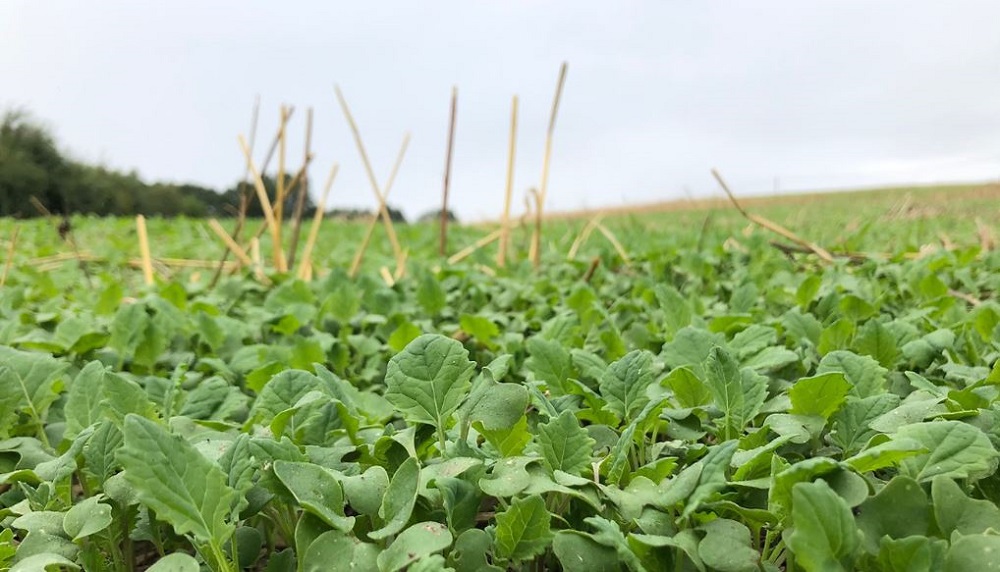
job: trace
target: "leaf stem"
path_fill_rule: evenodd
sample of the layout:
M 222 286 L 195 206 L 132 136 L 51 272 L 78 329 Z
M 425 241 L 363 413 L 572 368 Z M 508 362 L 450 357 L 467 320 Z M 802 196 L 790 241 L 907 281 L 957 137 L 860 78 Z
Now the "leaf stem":
M 221 547 L 214 539 L 209 545 L 210 549 L 217 564 L 216 570 L 220 572 L 234 572 L 229 563 Z

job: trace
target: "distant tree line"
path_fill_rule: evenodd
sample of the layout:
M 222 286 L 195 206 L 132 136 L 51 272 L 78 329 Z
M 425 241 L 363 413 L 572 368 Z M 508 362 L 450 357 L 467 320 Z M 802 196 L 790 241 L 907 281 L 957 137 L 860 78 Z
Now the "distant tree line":
M 240 182 L 222 192 L 194 184 L 146 183 L 134 172 L 123 172 L 70 159 L 60 152 L 53 136 L 23 111 L 7 111 L 0 122 L 0 216 L 24 218 L 43 215 L 43 209 L 58 216 L 77 213 L 114 216 L 140 214 L 169 217 L 235 216 L 239 211 L 242 194 L 248 194 L 247 216 L 262 217 L 263 212 L 253 188 Z M 361 218 L 371 216 L 373 211 L 360 209 L 334 209 L 328 214 L 345 218 Z M 272 203 L 276 196 L 276 178 L 266 175 L 262 177 Z M 290 216 L 294 211 L 294 195 L 289 195 L 283 211 Z M 390 217 L 397 221 L 406 222 L 400 210 L 389 207 Z M 311 216 L 316 207 L 307 196 L 303 214 Z M 293 177 L 286 174 L 286 187 L 292 183 Z

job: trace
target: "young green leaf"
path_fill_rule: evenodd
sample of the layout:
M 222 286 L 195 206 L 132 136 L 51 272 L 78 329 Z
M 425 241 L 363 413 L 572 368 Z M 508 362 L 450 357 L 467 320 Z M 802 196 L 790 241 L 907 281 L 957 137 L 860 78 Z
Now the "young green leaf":
M 409 520 L 416 502 L 420 479 L 420 467 L 416 458 L 411 457 L 402 463 L 393 476 L 385 493 L 378 515 L 385 523 L 383 527 L 368 534 L 373 540 L 381 540 L 397 533 L 403 529 Z
M 928 452 L 902 460 L 901 473 L 912 477 L 921 482 L 927 482 L 940 475 L 952 478 L 967 478 L 978 479 L 993 473 L 997 467 L 997 460 L 1000 456 L 986 435 L 980 430 L 970 425 L 957 421 L 941 421 L 911 424 L 901 427 L 896 434 L 897 438 L 911 439 L 921 444 Z
M 488 564 L 487 554 L 490 550 L 492 542 L 487 532 L 481 529 L 473 528 L 462 533 L 455 542 L 455 547 L 452 551 L 449 559 L 456 572 L 502 572 L 501 568 Z
M 790 412 L 797 415 L 809 415 L 818 416 L 827 419 L 839 409 L 851 388 L 851 386 L 842 373 L 833 372 L 811 377 L 799 379 L 788 392 L 792 405 Z
M 990 501 L 969 498 L 953 479 L 937 475 L 932 482 L 931 491 L 935 520 L 943 536 L 950 538 L 955 533 L 966 535 L 984 534 L 989 530 L 1000 531 L 1000 508 Z
M 852 570 L 859 543 L 860 533 L 855 526 L 849 507 L 823 480 L 810 483 L 799 483 L 792 488 L 792 532 L 787 538 L 787 544 L 794 554 L 798 564 L 808 571 L 830 572 Z
M 353 536 L 337 530 L 333 530 L 321 534 L 303 550 L 300 548 L 300 564 L 299 571 L 304 572 L 380 572 L 376 564 L 377 559 L 380 553 L 376 545 L 363 542 Z
M 187 553 L 180 552 L 167 555 L 161 558 L 148 568 L 146 572 L 199 572 L 201 568 L 197 560 Z
M 687 518 L 700 508 L 702 504 L 714 494 L 722 490 L 726 485 L 726 471 L 738 446 L 738 441 L 731 440 L 710 448 L 708 454 L 696 463 L 702 466 L 698 476 L 697 483 L 685 502 L 685 506 L 682 512 L 682 518 Z
M 830 441 L 841 448 L 846 455 L 860 451 L 877 432 L 870 427 L 870 423 L 899 406 L 899 397 L 893 394 L 882 394 L 859 399 L 849 397 L 843 405 L 832 417 L 832 429 L 830 433 Z
M 468 357 L 468 352 L 459 341 L 436 334 L 421 335 L 412 342 L 400 353 L 392 357 L 388 364 L 385 380 L 387 390 L 385 396 L 403 415 L 408 422 L 432 425 L 437 428 L 442 451 L 445 443 L 444 434 L 448 421 L 467 395 L 471 386 L 470 381 L 475 365 Z
M 130 413 L 124 421 L 124 446 L 118 453 L 118 458 L 125 469 L 126 480 L 134 487 L 141 502 L 156 512 L 157 517 L 171 524 L 179 535 L 190 534 L 200 542 L 215 543 L 218 548 L 229 538 L 235 527 L 227 521 L 236 492 L 226 484 L 227 477 L 218 466 L 206 458 L 184 439 L 168 432 L 157 423 Z
M 553 551 L 566 572 L 606 572 L 620 570 L 618 555 L 614 548 L 602 545 L 594 540 L 590 534 L 573 530 L 562 530 L 555 534 L 552 543 Z
M 100 502 L 101 496 L 93 496 L 85 499 L 72 506 L 65 514 L 62 525 L 65 532 L 72 540 L 76 541 L 99 532 L 110 526 L 113 521 L 111 506 Z
M 873 319 L 867 321 L 860 329 L 852 347 L 857 353 L 872 357 L 883 367 L 890 369 L 895 366 L 901 353 L 895 337 L 880 321 Z
M 570 411 L 564 411 L 558 418 L 552 419 L 547 423 L 539 424 L 537 430 L 537 450 L 541 455 L 550 471 L 560 471 L 577 476 L 586 468 L 590 466 L 592 450 L 595 442 L 580 425 L 574 414 Z
M 554 395 L 558 396 L 566 393 L 565 380 L 573 376 L 571 356 L 568 350 L 558 341 L 536 337 L 532 337 L 525 343 L 529 356 L 525 362 L 525 367 L 533 374 L 534 378 L 544 383 L 549 391 Z
M 604 408 L 614 413 L 626 423 L 631 422 L 633 418 L 649 401 L 645 391 L 653 381 L 654 374 L 653 365 L 653 356 L 649 351 L 635 350 L 610 365 L 605 372 L 600 381 L 600 392 L 607 402 Z
M 704 539 L 699 543 L 698 552 L 703 563 L 711 569 L 723 572 L 754 572 L 760 569 L 760 554 L 751 547 L 751 532 L 745 525 L 733 520 L 718 518 L 698 527 L 706 533 Z
M 99 361 L 91 361 L 79 372 L 70 386 L 64 411 L 66 422 L 65 438 L 71 439 L 77 435 L 85 428 L 101 420 L 103 409 L 101 403 L 103 395 L 103 381 L 106 367 Z
M 48 408 L 58 397 L 59 386 L 57 384 L 59 376 L 69 365 L 46 354 L 26 352 L 0 345 L 0 436 L 5 435 L 7 428 L 18 410 L 23 410 L 39 423 Z
M 857 527 L 863 532 L 865 549 L 874 555 L 879 549 L 880 538 L 886 537 L 897 539 L 914 536 L 922 536 L 928 533 L 931 520 L 931 506 L 923 489 L 916 481 L 908 477 L 896 475 L 878 494 L 869 498 L 855 509 Z
M 341 482 L 347 502 L 353 510 L 363 515 L 373 516 L 377 515 L 386 491 L 389 485 L 389 478 L 385 468 L 376 465 L 368 468 L 363 474 L 341 477 Z
M 707 385 L 717 406 L 723 411 L 723 417 L 719 433 L 725 441 L 739 436 L 744 428 L 759 412 L 767 394 L 767 378 L 748 370 L 740 370 L 737 363 L 727 350 L 717 346 L 711 349 L 704 366 Z
M 996 558 L 1000 550 L 1000 536 L 994 535 L 975 535 L 973 536 L 961 536 L 953 542 L 946 556 L 944 572 L 966 572 L 974 570 L 978 572 L 995 572 L 1000 571 L 1000 559 Z
M 934 539 L 923 536 L 910 536 L 905 538 L 895 539 L 888 537 L 883 537 L 880 543 L 877 561 L 883 572 L 936 572 L 943 569 L 948 543 L 941 539 Z
M 283 461 L 278 460 L 273 465 L 274 473 L 304 509 L 318 517 L 335 529 L 350 533 L 354 526 L 354 518 L 344 516 L 344 497 L 341 485 L 331 473 L 322 467 L 315 464 Z
M 224 454 L 217 461 L 227 476 L 227 483 L 237 494 L 237 499 L 233 509 L 234 515 L 238 515 L 248 504 L 245 496 L 253 485 L 254 467 L 250 444 L 250 438 L 246 433 L 241 433 L 226 450 Z
M 33 572 L 51 570 L 55 567 L 64 568 L 68 568 L 74 570 L 80 569 L 80 566 L 63 555 L 52 553 L 39 553 L 19 559 L 10 569 L 10 572 Z
M 825 355 L 817 368 L 817 375 L 836 372 L 843 373 L 846 379 L 852 386 L 851 394 L 857 397 L 864 398 L 883 393 L 887 370 L 871 357 L 858 355 L 849 351 L 834 351 Z
M 551 541 L 550 524 L 550 515 L 541 496 L 534 495 L 514 500 L 508 509 L 496 515 L 495 547 L 496 555 L 507 560 L 520 561 L 536 556 L 545 550 Z
M 380 572 L 397 572 L 426 556 L 440 552 L 451 545 L 453 538 L 447 527 L 437 522 L 422 522 L 413 525 L 400 533 L 388 548 L 380 553 L 377 558 L 377 562 Z

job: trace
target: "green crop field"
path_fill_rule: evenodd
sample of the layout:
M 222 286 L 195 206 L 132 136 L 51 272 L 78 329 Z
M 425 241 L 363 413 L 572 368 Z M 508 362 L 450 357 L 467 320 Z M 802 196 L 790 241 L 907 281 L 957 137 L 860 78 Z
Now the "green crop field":
M 532 221 L 513 226 L 508 265 L 498 266 L 493 243 L 453 263 L 438 255 L 437 225 L 397 225 L 403 265 L 379 226 L 356 277 L 349 272 L 366 223 L 324 221 L 306 274 L 274 272 L 270 232 L 260 235 L 258 268 L 231 265 L 213 285 L 214 265 L 226 249 L 204 219 L 148 219 L 152 284 L 146 282 L 136 220 L 74 217 L 68 242 L 57 233 L 58 219 L 0 220 L 0 568 L 18 571 L 68 569 L 128 571 L 613 571 L 977 571 L 998 569 L 1000 518 L 1000 251 L 995 243 L 1000 210 L 998 186 L 966 186 L 742 199 L 755 224 L 723 201 L 669 204 L 546 220 L 536 269 L 528 259 Z M 455 254 L 497 228 L 487 223 L 450 227 L 449 254 Z M 775 222 L 792 238 L 764 228 Z

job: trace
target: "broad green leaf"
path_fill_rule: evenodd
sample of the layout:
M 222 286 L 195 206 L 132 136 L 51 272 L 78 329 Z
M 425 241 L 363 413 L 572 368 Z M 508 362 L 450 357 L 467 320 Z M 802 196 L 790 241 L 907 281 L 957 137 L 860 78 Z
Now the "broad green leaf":
M 233 386 L 220 377 L 212 377 L 200 382 L 198 386 L 188 393 L 178 415 L 193 419 L 206 420 L 226 420 L 234 417 L 238 414 L 246 411 L 247 399 L 238 387 Z
M 435 426 L 442 436 L 451 416 L 467 395 L 471 386 L 470 381 L 475 363 L 468 359 L 468 352 L 459 341 L 435 334 L 421 335 L 389 361 L 385 379 L 387 389 L 385 396 L 403 415 L 406 420 L 412 423 L 422 423 Z
M 975 479 L 990 475 L 996 470 L 998 453 L 984 433 L 973 426 L 957 421 L 939 421 L 913 424 L 902 427 L 896 434 L 897 438 L 911 439 L 921 444 L 929 452 L 902 460 L 900 471 L 920 482 L 928 482 L 938 475 L 953 478 L 970 478 Z
M 566 379 L 573 377 L 571 355 L 561 342 L 536 337 L 532 337 L 527 341 L 526 346 L 529 356 L 525 363 L 525 367 L 533 374 L 534 378 L 544 383 L 552 394 L 558 396 L 566 393 L 565 384 Z
M 456 572 L 453 568 L 448 567 L 446 559 L 440 554 L 432 554 L 421 558 L 407 567 L 407 572 Z
M 269 425 L 275 417 L 282 412 L 292 408 L 305 396 L 314 390 L 328 395 L 332 394 L 328 384 L 315 375 L 303 370 L 286 370 L 274 376 L 262 387 L 256 389 L 259 393 L 250 411 L 250 419 L 264 425 Z
M 618 508 L 619 512 L 623 518 L 629 521 L 640 517 L 643 510 L 646 506 L 659 506 L 665 496 L 662 488 L 645 476 L 634 476 L 623 490 L 613 486 L 605 486 L 601 488 L 604 493 Z
M 531 439 L 531 434 L 528 430 L 527 420 L 526 416 L 522 414 L 514 425 L 509 428 L 492 430 L 486 429 L 481 422 L 477 422 L 473 425 L 499 453 L 503 457 L 513 457 L 521 454 Z
M 686 408 L 692 408 L 707 405 L 712 401 L 712 394 L 704 383 L 687 367 L 675 368 L 665 377 L 661 383 L 672 390 L 679 406 Z
M 97 428 L 91 437 L 83 447 L 83 464 L 82 468 L 84 473 L 93 477 L 99 485 L 115 474 L 120 465 L 115 456 L 123 441 L 123 435 L 116 425 L 109 420 L 104 420 Z
M 250 446 L 250 437 L 242 432 L 217 461 L 219 465 L 227 476 L 227 483 L 237 494 L 237 499 L 233 509 L 234 515 L 238 515 L 242 510 L 248 506 L 248 502 L 245 497 L 247 493 L 253 486 L 253 477 L 255 469 Z
M 850 510 L 846 503 L 823 480 L 811 483 L 800 483 L 793 486 L 792 527 L 791 532 L 786 541 L 796 558 L 796 563 L 811 572 L 851 571 L 861 539 Z
M 710 448 L 707 455 L 695 464 L 703 466 L 698 475 L 697 483 L 685 503 L 685 507 L 682 513 L 682 518 L 688 517 L 701 507 L 702 503 L 706 502 L 716 493 L 722 490 L 726 484 L 726 471 L 738 446 L 738 441 L 732 440 Z
M 983 572 L 993 572 L 1000 571 L 1000 558 L 996 558 L 1000 550 L 1000 536 L 994 535 L 975 535 L 973 536 L 963 536 L 953 542 L 946 556 L 944 572 L 966 572 L 970 571 Z
M 951 478 L 937 475 L 932 482 L 931 493 L 935 519 L 939 529 L 944 537 L 949 538 L 954 533 L 965 535 L 983 534 L 991 529 L 995 532 L 1000 532 L 1000 508 L 988 501 L 969 498 Z
M 919 442 L 897 436 L 885 442 L 867 448 L 855 455 L 845 460 L 844 462 L 860 474 L 898 465 L 902 460 L 927 452 L 924 446 Z
M 112 419 L 120 428 L 128 414 L 134 414 L 149 419 L 156 419 L 156 408 L 145 392 L 137 383 L 122 376 L 105 370 L 103 382 L 103 397 L 102 406 L 104 407 L 105 415 Z
M 887 537 L 883 537 L 880 544 L 877 561 L 883 572 L 936 572 L 943 569 L 948 543 L 940 539 L 933 539 L 922 536 L 911 536 L 897 540 Z
M 595 442 L 588 434 L 571 411 L 564 411 L 558 418 L 552 419 L 547 423 L 539 424 L 537 428 L 537 450 L 550 470 L 554 472 L 558 470 L 578 477 L 582 471 L 590 466 L 592 450 Z
M 65 517 L 65 513 L 48 510 L 40 510 L 38 511 L 32 511 L 16 518 L 10 524 L 13 528 L 30 532 L 41 532 L 53 535 L 63 535 L 63 522 Z
M 725 339 L 722 335 L 710 332 L 704 329 L 687 326 L 679 331 L 671 342 L 664 344 L 660 356 L 669 368 L 674 369 L 681 367 L 689 367 L 699 379 L 705 376 L 703 366 L 712 349 L 724 343 Z
M 420 467 L 416 458 L 410 457 L 400 465 L 390 481 L 379 509 L 378 514 L 384 523 L 382 527 L 368 534 L 369 537 L 375 540 L 380 540 L 396 534 L 404 528 L 409 520 L 416 502 L 420 479 Z
M 834 352 L 846 349 L 849 345 L 855 331 L 854 322 L 846 318 L 842 318 L 822 330 L 817 347 L 819 354 L 824 356 Z
M 428 315 L 433 316 L 437 314 L 446 307 L 447 303 L 446 293 L 436 277 L 431 272 L 419 272 L 418 285 L 416 292 L 416 299 Z
M 75 570 L 81 569 L 78 565 L 71 560 L 60 554 L 48 553 L 42 553 L 40 554 L 35 554 L 19 560 L 10 568 L 10 572 L 33 572 L 53 570 L 63 570 L 67 568 Z
M 459 324 L 462 330 L 488 347 L 492 347 L 494 339 L 500 335 L 500 330 L 493 321 L 486 317 L 477 315 L 464 314 L 460 316 Z
M 253 567 L 260 559 L 261 555 L 261 551 L 264 545 L 264 536 L 262 532 L 253 526 L 240 526 L 235 530 L 233 541 L 226 548 L 226 555 L 235 560 L 238 569 L 245 569 Z M 235 558 L 233 558 L 233 550 L 235 544 Z
M 609 365 L 600 381 L 600 393 L 606 400 L 605 409 L 609 410 L 627 423 L 632 421 L 634 417 L 650 401 L 646 395 L 646 389 L 653 381 L 654 372 L 653 367 L 653 356 L 649 351 L 635 350 Z
M 200 572 L 200 566 L 197 560 L 189 554 L 183 552 L 170 554 L 161 558 L 148 568 L 146 572 Z
M 924 391 L 916 391 L 909 394 L 905 400 L 898 406 L 868 423 L 869 427 L 876 432 L 888 434 L 896 434 L 902 427 L 929 419 L 945 413 L 948 409 L 943 403 L 945 396 L 934 396 Z
M 455 542 L 455 548 L 451 551 L 450 562 L 457 572 L 502 572 L 499 567 L 488 564 L 487 555 L 491 548 L 492 541 L 487 533 L 481 529 L 470 529 L 462 533 Z
M 863 532 L 864 547 L 870 553 L 875 554 L 879 549 L 880 538 L 886 537 L 897 539 L 913 536 L 923 536 L 928 534 L 931 518 L 931 506 L 923 489 L 915 480 L 905 476 L 896 476 L 876 495 L 869 498 L 855 509 L 857 528 Z
M 380 553 L 377 558 L 377 562 L 380 572 L 397 572 L 424 557 L 442 551 L 451 545 L 453 538 L 447 527 L 437 522 L 421 522 L 411 526 L 399 534 L 388 548 Z
M 811 481 L 819 477 L 833 473 L 842 469 L 839 463 L 833 459 L 825 457 L 811 457 L 793 464 L 777 472 L 773 476 L 772 482 L 769 493 L 768 508 L 772 513 L 783 516 L 787 514 L 792 505 L 792 491 L 795 485 Z M 774 467 L 775 457 L 772 461 L 772 471 Z
M 111 506 L 100 502 L 101 496 L 92 496 L 81 501 L 72 506 L 65 514 L 62 525 L 65 532 L 72 540 L 76 541 L 101 531 L 110 526 L 113 520 Z
M 951 348 L 955 342 L 956 336 L 951 330 L 941 329 L 930 333 L 918 339 L 904 344 L 901 349 L 905 358 L 916 368 L 926 368 L 939 356 L 946 350 Z
M 384 468 L 376 465 L 368 468 L 363 474 L 345 477 L 341 477 L 341 484 L 348 503 L 352 509 L 363 515 L 372 516 L 377 515 L 386 491 L 389 485 L 389 476 Z
M 607 519 L 597 516 L 591 516 L 583 520 L 596 530 L 589 536 L 602 545 L 614 548 L 620 561 L 633 572 L 646 572 L 639 559 L 631 549 L 617 524 Z
M 818 416 L 827 419 L 839 409 L 851 388 L 851 386 L 842 373 L 836 372 L 799 379 L 788 392 L 792 405 L 790 412 L 797 415 L 809 415 Z
M 852 347 L 858 354 L 865 355 L 872 357 L 883 367 L 890 369 L 895 366 L 901 353 L 895 338 L 889 330 L 878 320 L 873 319 L 866 322 L 860 329 Z
M 335 319 L 343 323 L 348 323 L 355 318 L 361 307 L 362 295 L 355 284 L 348 280 L 338 280 L 324 299 L 322 306 L 323 314 L 327 313 Z M 330 279 L 334 278 L 335 274 L 331 272 Z
M 740 370 L 738 364 L 728 352 L 720 347 L 713 347 L 704 365 L 707 385 L 716 404 L 723 413 L 720 434 L 725 441 L 739 436 L 744 428 L 759 412 L 767 394 L 767 378 L 748 370 Z
M 654 290 L 658 302 L 664 314 L 667 337 L 668 340 L 673 337 L 673 334 L 691 323 L 692 317 L 692 311 L 689 303 L 678 290 L 667 284 L 658 284 Z
M 482 495 L 475 484 L 461 478 L 447 477 L 434 478 L 434 486 L 441 494 L 441 499 L 444 506 L 449 527 L 452 531 L 459 532 L 473 527 L 477 524 L 475 520 L 482 501 Z
M 809 313 L 804 314 L 797 309 L 792 309 L 784 314 L 781 319 L 784 328 L 790 339 L 794 340 L 797 345 L 815 347 L 819 345 L 822 332 L 822 324 L 813 314 Z
M 795 296 L 797 303 L 805 310 L 819 293 L 823 282 L 822 276 L 810 273 L 806 275 L 797 288 Z
M 70 364 L 60 361 L 47 354 L 26 352 L 0 345 L 0 436 L 4 435 L 6 429 L 18 410 L 23 410 L 40 422 L 47 409 L 57 398 L 60 387 L 59 376 Z
M 489 476 L 480 479 L 479 486 L 485 494 L 500 498 L 512 497 L 525 490 L 531 484 L 532 478 L 527 468 L 530 464 L 542 462 L 537 457 L 512 457 L 500 460 L 495 463 Z
M 390 348 L 395 352 L 401 352 L 410 343 L 422 334 L 421 329 L 410 321 L 403 321 L 393 332 L 389 337 L 387 341 Z
M 798 363 L 801 359 L 798 354 L 783 347 L 774 346 L 766 348 L 760 352 L 740 361 L 742 367 L 761 373 L 767 373 L 779 370 L 791 364 Z
M 131 413 L 124 420 L 124 446 L 118 453 L 118 458 L 125 470 L 126 479 L 135 489 L 141 502 L 156 512 L 157 517 L 171 524 L 179 535 L 192 534 L 199 542 L 213 542 L 220 546 L 233 532 L 235 526 L 227 521 L 236 492 L 226 484 L 227 477 L 217 465 L 207 459 L 185 440 L 169 433 L 159 424 Z
M 838 372 L 843 373 L 845 378 L 852 385 L 851 394 L 857 397 L 863 398 L 882 393 L 884 389 L 887 370 L 871 357 L 858 355 L 849 351 L 834 351 L 825 355 L 817 368 L 817 375 Z
M 534 495 L 524 498 L 514 499 L 508 509 L 496 515 L 495 546 L 495 555 L 508 560 L 521 561 L 535 556 L 543 552 L 548 546 L 551 540 L 550 525 L 550 515 L 541 496 Z
M 299 571 L 304 572 L 379 572 L 376 561 L 380 553 L 379 547 L 374 544 L 366 543 L 353 536 L 334 529 L 324 533 L 315 538 L 301 554 Z
M 340 484 L 330 472 L 316 464 L 284 461 L 278 460 L 273 465 L 274 473 L 304 509 L 318 517 L 335 529 L 350 533 L 354 525 L 354 518 L 344 516 L 344 495 Z
M 843 405 L 832 417 L 832 429 L 830 433 L 830 441 L 841 448 L 845 454 L 852 454 L 861 450 L 868 441 L 877 433 L 870 427 L 870 423 L 897 407 L 899 403 L 899 398 L 892 394 L 882 394 L 859 399 L 849 397 Z
M 617 485 L 622 482 L 628 467 L 629 457 L 634 445 L 634 439 L 638 425 L 638 421 L 634 421 L 623 429 L 616 442 L 603 462 L 602 467 L 606 465 L 607 467 L 604 471 L 606 475 L 606 481 L 610 484 Z
M 859 322 L 872 316 L 878 311 L 872 304 L 858 296 L 853 294 L 848 294 L 840 298 L 838 305 L 840 313 L 855 322 Z
M 751 534 L 749 529 L 744 525 L 736 521 L 720 518 L 709 522 L 698 528 L 707 533 L 698 546 L 698 553 L 704 564 L 712 569 L 722 572 L 753 572 L 759 570 L 760 564 L 760 555 L 751 546 Z
M 77 435 L 85 428 L 100 421 L 103 417 L 102 412 L 103 382 L 105 370 L 105 366 L 97 361 L 91 361 L 79 372 L 70 386 L 64 411 L 66 422 L 65 438 L 71 439 Z
M 611 547 L 605 546 L 595 541 L 591 535 L 576 530 L 562 530 L 555 534 L 552 543 L 553 551 L 566 572 L 614 572 L 621 569 L 616 550 Z
M 525 387 L 519 384 L 509 383 L 498 383 L 489 379 L 483 379 L 480 384 L 481 390 L 472 394 L 466 404 L 470 406 L 468 412 L 468 421 L 480 423 L 483 428 L 490 431 L 511 429 L 524 414 L 528 403 L 528 393 Z

